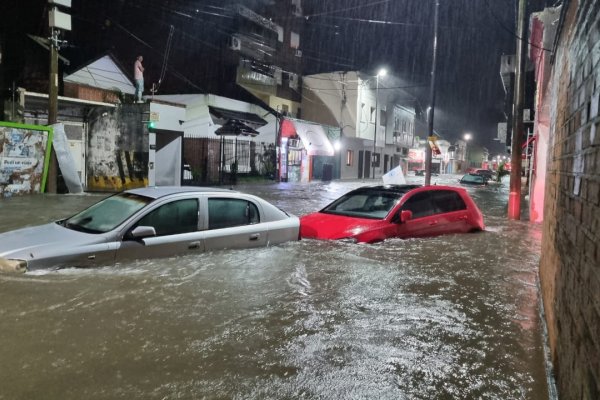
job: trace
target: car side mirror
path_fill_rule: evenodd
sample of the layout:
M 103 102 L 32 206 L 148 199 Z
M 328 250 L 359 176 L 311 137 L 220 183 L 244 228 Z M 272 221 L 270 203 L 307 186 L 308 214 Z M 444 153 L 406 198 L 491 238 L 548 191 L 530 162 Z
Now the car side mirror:
M 133 239 L 143 239 L 148 237 L 152 237 L 156 236 L 156 231 L 154 227 L 150 226 L 138 226 L 132 230 L 128 236 Z
M 404 223 L 412 219 L 413 215 L 412 211 L 408 210 L 402 210 L 400 214 L 400 223 Z

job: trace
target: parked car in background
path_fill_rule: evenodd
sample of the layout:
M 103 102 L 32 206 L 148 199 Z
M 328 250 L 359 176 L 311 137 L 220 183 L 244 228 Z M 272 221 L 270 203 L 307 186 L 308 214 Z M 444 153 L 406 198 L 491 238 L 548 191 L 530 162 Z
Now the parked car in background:
M 478 169 L 471 173 L 479 176 L 480 175 L 485 177 L 489 180 L 494 180 L 496 175 L 494 172 L 494 171 L 487 169 Z
M 487 185 L 488 181 L 488 179 L 486 176 L 477 174 L 470 173 L 466 173 L 459 181 L 460 185 L 475 186 L 483 186 Z
M 391 238 L 423 237 L 454 233 L 463 233 L 484 230 L 483 216 L 475 203 L 463 188 L 442 186 L 395 185 L 363 187 L 349 192 L 319 211 L 300 218 L 302 238 L 327 239 L 348 239 L 358 242 L 372 243 Z
M 225 189 L 189 187 L 151 187 L 129 190 L 106 198 L 70 218 L 39 226 L 25 228 L 0 234 L 0 270 L 12 270 L 19 271 L 51 268 L 104 266 L 130 260 L 183 255 L 221 249 L 261 247 L 299 239 L 299 218 L 283 211 L 259 197 Z
M 426 172 L 426 170 L 424 169 L 418 169 L 416 170 L 415 171 L 415 176 L 425 176 Z M 431 174 L 433 176 L 438 176 L 438 173 L 432 171 Z

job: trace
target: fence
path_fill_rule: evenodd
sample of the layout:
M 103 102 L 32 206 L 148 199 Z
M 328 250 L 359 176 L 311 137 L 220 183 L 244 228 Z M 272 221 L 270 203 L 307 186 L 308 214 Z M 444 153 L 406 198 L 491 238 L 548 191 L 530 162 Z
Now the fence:
M 275 149 L 274 144 L 258 143 L 245 140 L 227 139 L 223 138 L 184 138 L 183 150 L 184 156 L 184 172 L 183 185 L 218 185 L 234 183 L 238 176 L 244 175 L 263 176 L 273 179 L 275 171 Z

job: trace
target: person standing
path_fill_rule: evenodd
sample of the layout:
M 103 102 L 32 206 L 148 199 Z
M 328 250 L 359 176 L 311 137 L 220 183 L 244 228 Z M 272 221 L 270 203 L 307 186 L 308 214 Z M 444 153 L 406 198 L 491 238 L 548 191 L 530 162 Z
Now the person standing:
M 144 82 L 143 75 L 144 69 L 142 65 L 143 58 L 141 55 L 136 58 L 134 65 L 134 73 L 135 85 L 136 89 L 135 94 L 136 101 L 140 103 L 143 102 L 142 97 L 144 86 Z

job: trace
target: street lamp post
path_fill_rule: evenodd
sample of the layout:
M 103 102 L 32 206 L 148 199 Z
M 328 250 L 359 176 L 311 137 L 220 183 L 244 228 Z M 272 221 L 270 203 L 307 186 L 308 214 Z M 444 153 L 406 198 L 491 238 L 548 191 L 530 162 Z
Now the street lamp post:
M 371 159 L 372 174 L 372 178 L 375 179 L 375 161 L 376 145 L 377 133 L 378 117 L 379 111 L 378 107 L 379 87 L 379 80 L 380 76 L 383 77 L 387 74 L 387 69 L 380 69 L 376 76 L 376 99 L 375 106 L 376 104 L 375 111 L 375 123 L 373 143 L 373 153 Z
M 466 167 L 467 167 L 465 172 L 468 172 L 470 168 L 470 163 L 469 146 L 469 142 L 472 138 L 472 134 L 470 133 L 466 133 L 462 136 L 465 142 L 465 155 Z

